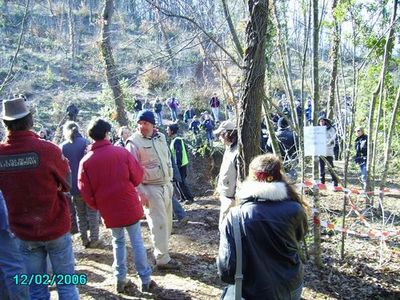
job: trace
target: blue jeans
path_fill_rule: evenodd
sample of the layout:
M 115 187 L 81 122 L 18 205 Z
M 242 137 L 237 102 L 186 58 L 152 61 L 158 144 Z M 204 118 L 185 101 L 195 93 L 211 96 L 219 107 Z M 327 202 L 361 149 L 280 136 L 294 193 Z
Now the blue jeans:
M 173 215 L 179 220 L 180 220 L 186 217 L 186 212 L 181 205 L 175 195 L 176 194 L 173 194 L 172 199 L 173 211 Z
M 0 230 L 0 299 L 9 299 L 22 300 L 29 299 L 29 287 L 22 285 L 16 285 L 13 277 L 17 274 L 27 274 L 23 261 L 16 239 L 12 236 L 10 232 L 6 230 Z
M 114 273 L 118 281 L 122 281 L 125 280 L 127 273 L 126 254 L 125 237 L 124 229 L 126 229 L 128 233 L 131 244 L 134 254 L 134 261 L 136 269 L 143 284 L 146 284 L 150 282 L 150 278 L 152 271 L 150 266 L 148 262 L 147 255 L 143 242 L 141 233 L 140 222 L 134 224 L 129 226 L 117 228 L 111 228 L 113 238 L 112 242 L 113 246 L 113 250 L 115 273 Z
M 49 255 L 54 275 L 55 274 L 75 274 L 75 261 L 72 246 L 72 242 L 70 232 L 54 240 L 46 241 L 26 241 L 18 239 L 20 249 L 27 271 L 28 275 L 41 274 L 47 274 L 47 262 L 46 257 Z M 75 285 L 57 284 L 57 288 L 59 300 L 71 300 L 79 299 L 78 291 Z M 39 299 L 37 300 L 50 299 L 50 295 L 48 285 L 40 285 L 32 284 L 30 287 L 30 295 L 32 300 Z
M 366 182 L 367 178 L 367 169 L 366 162 L 362 162 L 364 163 L 360 164 L 361 177 L 361 181 L 364 183 Z
M 158 125 L 162 125 L 163 124 L 162 121 L 162 112 L 156 112 L 155 114 L 156 118 L 156 121 Z
M 178 118 L 177 111 L 176 107 L 175 109 L 171 108 L 170 109 L 171 113 L 171 117 L 172 121 L 176 121 Z

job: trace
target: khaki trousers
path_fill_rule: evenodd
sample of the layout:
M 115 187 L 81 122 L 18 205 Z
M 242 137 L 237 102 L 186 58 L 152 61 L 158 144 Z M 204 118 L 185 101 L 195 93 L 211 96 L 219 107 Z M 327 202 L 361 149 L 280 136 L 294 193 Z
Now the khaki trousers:
M 172 202 L 173 187 L 172 183 L 167 183 L 163 185 L 142 185 L 142 188 L 149 200 L 149 207 L 144 209 L 151 235 L 151 238 L 154 249 L 154 254 L 157 265 L 167 264 L 170 260 L 168 245 L 169 238 L 172 230 L 172 211 L 173 213 Z

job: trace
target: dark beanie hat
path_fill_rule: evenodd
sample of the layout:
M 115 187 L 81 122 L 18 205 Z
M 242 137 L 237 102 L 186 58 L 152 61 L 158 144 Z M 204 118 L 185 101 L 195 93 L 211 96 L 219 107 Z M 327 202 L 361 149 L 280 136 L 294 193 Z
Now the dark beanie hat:
M 280 128 L 284 128 L 288 127 L 288 124 L 285 118 L 281 117 L 280 119 L 279 117 L 278 123 L 278 127 Z
M 155 118 L 153 112 L 149 110 L 142 110 L 138 112 L 137 118 L 137 122 L 142 121 L 146 121 L 154 125 L 155 125 Z
M 175 134 L 178 132 L 179 128 L 178 124 L 171 124 L 169 125 L 168 126 L 168 127 L 174 135 Z

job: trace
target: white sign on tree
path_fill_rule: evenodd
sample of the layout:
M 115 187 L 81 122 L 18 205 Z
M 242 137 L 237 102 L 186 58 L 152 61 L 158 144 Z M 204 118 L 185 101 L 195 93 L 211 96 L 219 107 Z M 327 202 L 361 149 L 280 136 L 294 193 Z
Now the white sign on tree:
M 327 130 L 325 126 L 308 126 L 304 128 L 304 156 L 326 156 L 327 150 Z

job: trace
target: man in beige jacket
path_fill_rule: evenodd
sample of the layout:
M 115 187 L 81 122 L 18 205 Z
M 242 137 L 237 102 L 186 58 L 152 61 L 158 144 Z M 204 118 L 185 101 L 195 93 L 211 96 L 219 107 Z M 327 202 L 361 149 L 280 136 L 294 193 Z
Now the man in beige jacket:
M 155 118 L 153 113 L 149 110 L 143 110 L 138 113 L 137 118 L 138 127 L 136 132 L 127 140 L 126 149 L 132 153 L 144 170 L 144 176 L 143 183 L 138 186 L 138 191 L 141 202 L 145 209 L 146 218 L 150 229 L 152 242 L 154 247 L 154 254 L 158 269 L 179 269 L 180 264 L 171 258 L 169 254 L 168 243 L 172 228 L 172 195 L 173 191 L 172 180 L 172 169 L 170 153 L 165 136 L 155 129 Z

